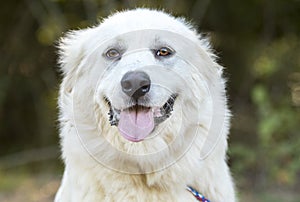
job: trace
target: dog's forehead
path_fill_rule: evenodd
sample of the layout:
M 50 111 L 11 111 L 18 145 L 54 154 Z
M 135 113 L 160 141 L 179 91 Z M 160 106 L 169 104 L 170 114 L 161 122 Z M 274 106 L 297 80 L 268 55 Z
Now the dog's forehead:
M 170 46 L 171 42 L 170 38 L 169 37 L 172 33 L 167 31 L 150 29 L 152 30 L 142 30 L 132 31 L 125 33 L 119 34 L 114 37 L 110 40 L 109 47 L 113 47 L 129 49 L 143 48 L 154 48 L 152 49 L 158 48 L 164 46 Z
M 172 41 L 178 41 L 183 41 L 183 38 L 194 40 L 194 42 L 198 40 L 198 35 L 194 28 L 180 18 L 176 18 L 170 15 L 160 11 L 143 9 L 136 9 L 138 10 L 127 11 L 116 13 L 103 20 L 99 25 L 90 30 L 92 33 L 90 39 L 94 41 L 90 46 L 100 45 L 104 49 L 117 47 L 121 47 L 121 49 L 150 48 L 159 48 L 163 46 L 172 46 Z

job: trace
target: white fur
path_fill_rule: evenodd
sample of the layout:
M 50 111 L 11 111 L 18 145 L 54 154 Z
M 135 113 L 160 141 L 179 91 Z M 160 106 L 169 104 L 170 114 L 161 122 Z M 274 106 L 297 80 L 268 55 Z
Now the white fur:
M 178 19 L 159 11 L 144 9 L 138 9 L 130 11 L 120 12 L 109 17 L 97 26 L 83 30 L 69 32 L 61 41 L 59 47 L 60 63 L 64 78 L 61 85 L 59 101 L 60 115 L 60 133 L 63 159 L 65 163 L 65 170 L 61 186 L 54 201 L 88 201 L 173 201 L 197 201 L 186 189 L 186 185 L 190 185 L 213 202 L 235 202 L 234 187 L 226 161 L 227 139 L 230 113 L 227 109 L 224 82 L 222 78 L 222 68 L 217 64 L 206 40 L 201 38 L 191 26 L 182 19 Z M 155 129 L 158 133 L 154 138 L 136 143 L 130 142 L 121 137 L 116 126 L 110 126 L 107 115 L 109 108 L 103 99 L 104 96 L 108 98 L 113 106 L 119 109 L 125 108 L 129 98 L 121 91 L 120 80 L 127 71 L 141 69 L 148 73 L 153 83 L 158 84 L 152 86 L 148 96 L 153 106 L 163 106 L 171 92 L 179 93 L 172 115 Z M 157 60 L 149 50 L 165 43 L 169 44 L 176 51 L 175 56 L 165 60 Z M 126 47 L 126 51 L 119 62 L 108 61 L 103 53 L 110 47 L 117 44 Z

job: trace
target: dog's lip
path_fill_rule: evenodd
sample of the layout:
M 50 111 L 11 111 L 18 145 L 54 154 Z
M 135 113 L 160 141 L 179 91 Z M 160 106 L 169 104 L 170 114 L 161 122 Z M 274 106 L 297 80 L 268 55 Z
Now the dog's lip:
M 113 109 L 117 112 L 120 113 L 121 111 L 128 110 L 138 107 L 140 108 L 151 109 L 155 114 L 160 108 L 164 107 L 171 99 L 174 102 L 178 96 L 178 94 L 174 94 L 176 93 L 170 95 L 168 100 L 162 105 L 155 105 L 143 104 L 145 103 L 139 104 L 133 103 L 129 105 L 119 108 L 116 107 L 112 105 L 112 103 L 108 97 L 106 96 L 104 96 L 104 100 L 108 105 L 109 107 Z
M 109 108 L 109 114 L 108 112 L 109 117 L 109 121 L 112 126 L 114 125 L 117 126 L 120 118 L 120 114 L 122 111 L 131 110 L 135 110 L 144 109 L 151 110 L 153 114 L 153 118 L 155 119 L 155 125 L 157 125 L 165 120 L 170 117 L 173 110 L 173 108 L 175 101 L 178 96 L 178 94 L 171 94 L 166 102 L 161 106 L 152 106 L 145 104 L 136 104 L 134 103 L 125 107 L 119 109 L 115 107 L 112 105 L 110 100 L 106 97 L 104 97 L 105 102 L 108 104 Z
M 151 110 L 154 114 L 154 115 L 158 113 L 156 112 L 162 107 L 156 106 L 151 106 L 140 104 L 135 104 L 137 105 L 132 105 L 128 107 L 121 109 L 117 109 L 115 108 L 116 111 L 120 113 L 120 112 L 128 110 L 143 109 L 147 109 Z
M 133 104 L 128 106 L 127 106 L 118 110 L 119 109 L 115 109 L 117 110 L 121 112 L 121 111 L 132 110 L 137 108 L 144 109 L 149 109 L 153 108 L 153 107 L 141 104 Z

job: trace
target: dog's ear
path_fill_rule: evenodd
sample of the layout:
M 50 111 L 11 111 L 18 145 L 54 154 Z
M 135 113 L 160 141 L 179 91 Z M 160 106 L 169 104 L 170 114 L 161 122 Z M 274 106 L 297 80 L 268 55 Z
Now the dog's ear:
M 71 31 L 65 34 L 65 36 L 60 39 L 57 46 L 58 50 L 58 63 L 60 67 L 60 71 L 62 72 L 64 78 L 63 80 L 62 87 L 62 91 L 67 93 L 71 93 L 74 86 L 76 80 L 75 76 L 77 68 L 80 64 L 83 58 L 84 54 L 83 50 L 84 50 L 83 46 L 86 39 L 85 34 L 86 34 L 86 30 L 78 30 L 76 31 Z
M 81 30 L 77 30 L 79 31 L 72 31 L 68 32 L 65 36 L 60 39 L 58 43 L 58 56 L 59 54 L 58 62 L 61 72 L 65 75 L 71 74 L 69 73 L 73 71 L 76 69 L 76 68 L 80 63 L 83 57 L 83 46 L 82 48 L 84 37 L 83 38 L 84 32 L 85 31 Z
M 210 63 L 212 65 L 208 65 L 213 68 L 209 70 L 214 71 L 212 72 L 220 77 L 222 77 L 224 67 L 219 64 L 218 65 L 217 59 L 218 61 L 218 56 L 216 55 L 214 50 L 211 45 L 209 37 L 204 37 L 206 38 L 200 36 L 197 44 L 199 49 L 198 50 L 200 55 L 202 55 L 202 57 L 207 59 L 206 61 Z

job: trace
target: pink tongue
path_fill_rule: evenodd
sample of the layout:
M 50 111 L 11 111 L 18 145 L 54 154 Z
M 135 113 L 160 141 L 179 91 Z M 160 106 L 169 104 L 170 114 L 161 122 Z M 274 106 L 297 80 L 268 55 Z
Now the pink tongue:
M 118 128 L 122 136 L 128 140 L 134 142 L 138 142 L 142 140 L 152 132 L 154 128 L 154 123 L 153 112 L 149 109 L 145 110 L 137 110 L 139 111 L 131 110 L 125 110 L 120 113 L 120 119 L 118 124 Z

